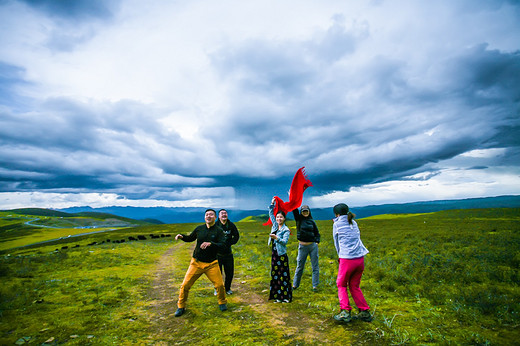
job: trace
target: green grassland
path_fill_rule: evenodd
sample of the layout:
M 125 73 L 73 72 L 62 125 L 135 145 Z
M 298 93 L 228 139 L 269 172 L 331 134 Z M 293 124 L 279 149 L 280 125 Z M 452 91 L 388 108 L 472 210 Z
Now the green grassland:
M 310 262 L 306 266 L 301 287 L 294 292 L 294 301 L 289 304 L 267 303 L 271 254 L 266 240 L 270 229 L 254 218 L 236 223 L 241 233 L 240 242 L 234 246 L 235 264 L 234 294 L 228 297 L 229 311 L 219 312 L 210 282 L 204 276 L 193 286 L 188 303 L 188 312 L 181 318 L 172 317 L 179 288 L 194 246 L 163 236 L 190 232 L 196 224 L 141 225 L 34 244 L 34 236 L 42 233 L 47 240 L 60 237 L 59 216 L 46 216 L 48 228 L 24 224 L 35 216 L 0 213 L 0 344 L 13 344 L 24 337 L 28 342 L 79 345 L 87 344 L 234 344 L 238 345 L 375 344 L 433 344 L 508 345 L 516 343 L 520 334 L 520 276 L 520 208 L 501 209 L 455 210 L 424 214 L 382 215 L 358 220 L 364 244 L 371 251 L 366 257 L 362 288 L 374 316 L 372 323 L 355 321 L 348 325 L 337 325 L 331 318 L 338 310 L 336 282 L 337 257 L 332 240 L 332 221 L 316 221 L 323 237 L 320 246 L 320 288 L 318 292 L 311 291 Z M 288 248 L 291 272 L 294 273 L 297 248 L 294 225 L 292 220 L 289 225 L 293 231 Z M 139 235 L 147 237 L 145 241 L 127 241 Z M 125 238 L 124 244 L 114 242 Z

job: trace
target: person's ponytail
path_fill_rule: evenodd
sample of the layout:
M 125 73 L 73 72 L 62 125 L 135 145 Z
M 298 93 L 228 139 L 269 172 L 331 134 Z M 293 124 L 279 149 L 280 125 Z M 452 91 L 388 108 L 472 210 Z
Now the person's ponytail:
M 353 213 L 349 211 L 347 214 L 348 218 L 349 225 L 350 224 L 352 224 L 352 220 L 354 219 L 356 215 Z

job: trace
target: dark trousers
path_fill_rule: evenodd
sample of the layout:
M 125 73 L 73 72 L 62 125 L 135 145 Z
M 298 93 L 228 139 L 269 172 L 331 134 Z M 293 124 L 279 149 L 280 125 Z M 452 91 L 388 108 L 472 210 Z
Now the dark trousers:
M 230 255 L 219 255 L 218 257 L 218 261 L 221 272 L 224 276 L 225 274 L 225 279 L 224 284 L 226 292 L 227 291 L 231 290 L 231 284 L 233 279 L 234 273 L 234 259 L 233 254 L 228 254 Z

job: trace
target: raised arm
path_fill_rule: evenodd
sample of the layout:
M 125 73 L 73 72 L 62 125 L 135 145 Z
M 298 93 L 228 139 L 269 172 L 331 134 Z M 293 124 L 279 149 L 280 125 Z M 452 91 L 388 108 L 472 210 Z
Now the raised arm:
M 276 201 L 274 197 L 273 198 L 269 207 L 269 217 L 273 225 L 276 225 L 276 221 L 274 213 L 274 209 Z

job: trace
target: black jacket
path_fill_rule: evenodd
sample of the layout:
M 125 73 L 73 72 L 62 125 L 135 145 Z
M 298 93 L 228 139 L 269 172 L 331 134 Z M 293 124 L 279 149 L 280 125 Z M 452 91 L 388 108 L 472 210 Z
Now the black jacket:
M 239 239 L 239 233 L 237 227 L 231 221 L 227 220 L 226 225 L 222 224 L 220 220 L 217 220 L 216 224 L 224 231 L 225 237 L 225 247 L 221 250 L 218 251 L 218 255 L 227 255 L 232 254 L 231 246 L 237 243 Z
M 310 211 L 308 217 L 303 217 L 300 213 L 298 209 L 294 209 L 293 212 L 296 223 L 297 231 L 297 240 L 305 242 L 311 242 L 320 243 L 320 234 L 316 224 L 312 218 Z
M 186 242 L 194 242 L 196 239 L 197 243 L 193 252 L 193 257 L 201 262 L 210 263 L 216 260 L 218 251 L 222 251 L 225 247 L 225 236 L 223 231 L 216 223 L 209 228 L 204 224 L 196 227 L 190 235 L 182 235 L 182 240 Z M 200 246 L 203 242 L 209 242 L 212 244 L 205 249 L 201 249 Z

